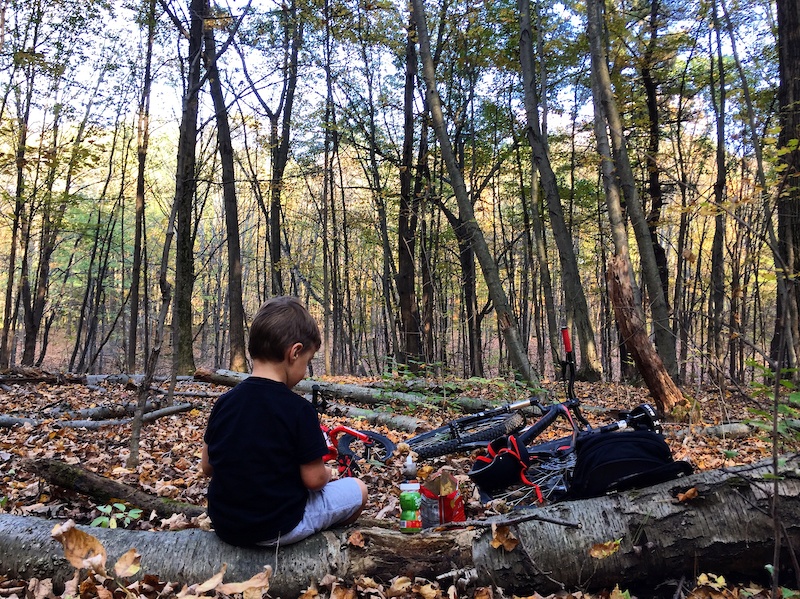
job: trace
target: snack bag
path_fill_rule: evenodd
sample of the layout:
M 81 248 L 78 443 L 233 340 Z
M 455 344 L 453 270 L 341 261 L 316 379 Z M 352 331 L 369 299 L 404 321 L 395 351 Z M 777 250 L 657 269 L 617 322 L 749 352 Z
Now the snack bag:
M 423 528 L 428 528 L 437 526 L 449 522 L 461 522 L 466 520 L 465 515 L 464 502 L 459 490 L 457 482 L 453 475 L 447 472 L 440 472 L 433 475 L 421 485 L 420 491 L 422 500 L 420 508 Z

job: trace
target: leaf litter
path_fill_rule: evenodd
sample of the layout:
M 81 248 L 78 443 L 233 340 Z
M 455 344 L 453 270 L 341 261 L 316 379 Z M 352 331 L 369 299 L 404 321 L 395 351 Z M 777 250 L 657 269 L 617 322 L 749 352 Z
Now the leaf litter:
M 16 384 L 0 389 L 0 416 L 41 420 L 5 429 L 0 444 L 0 512 L 48 517 L 67 522 L 55 525 L 52 535 L 63 543 L 66 557 L 76 569 L 76 576 L 58 596 L 49 580 L 10 580 L 0 575 L 0 599 L 64 599 L 76 597 L 83 599 L 147 599 L 195 597 L 231 597 L 253 599 L 269 596 L 270 567 L 247 581 L 224 581 L 225 563 L 213 578 L 180 588 L 150 572 L 131 582 L 141 569 L 138 552 L 133 547 L 106 573 L 106 553 L 98 539 L 73 527 L 75 522 L 87 524 L 100 515 L 99 506 L 90 498 L 76 492 L 45 484 L 27 463 L 38 458 L 55 458 L 70 464 L 79 464 L 94 472 L 158 496 L 204 506 L 207 481 L 199 469 L 202 436 L 215 394 L 227 389 L 203 383 L 182 383 L 179 389 L 188 396 L 197 389 L 191 410 L 155 420 L 144 427 L 140 445 L 140 465 L 134 470 L 126 467 L 130 425 L 114 425 L 93 430 L 59 427 L 58 420 L 66 420 L 79 411 L 100 406 L 123 406 L 136 401 L 135 391 L 118 384 L 91 389 L 81 385 Z M 665 435 L 676 459 L 688 460 L 700 471 L 755 462 L 771 455 L 772 443 L 756 432 L 746 436 L 706 435 L 709 426 L 749 419 L 755 400 L 748 396 L 695 391 L 695 399 L 664 426 Z M 507 599 L 502 587 L 444 588 L 436 581 L 398 576 L 384 584 L 363 577 L 349 583 L 328 575 L 318 586 L 310 583 L 301 599 L 395 598 L 452 599 L 459 597 Z M 646 389 L 617 383 L 576 383 L 576 390 L 593 425 L 614 419 L 615 411 L 650 401 Z M 390 526 L 397 518 L 397 492 L 401 463 L 390 460 L 389 465 L 367 464 L 362 474 L 370 489 L 370 504 L 362 516 L 365 520 L 386 520 Z M 453 474 L 464 496 L 468 520 L 509 511 L 501 503 L 484 505 L 466 475 L 474 457 L 467 455 L 450 455 L 420 466 L 420 477 L 444 470 Z M 770 597 L 770 591 L 757 586 L 729 585 L 723 577 L 706 572 L 682 587 L 682 596 L 696 598 Z M 152 514 L 133 522 L 130 527 L 147 530 L 210 529 L 207 516 L 189 519 L 179 513 L 163 520 Z M 500 402 L 513 401 L 508 384 L 487 385 L 450 381 L 451 386 L 466 394 Z M 617 588 L 593 594 L 574 591 L 530 598 L 618 599 L 631 596 L 621 580 Z M 398 443 L 411 435 L 384 427 L 365 426 L 362 421 L 322 415 L 321 420 L 330 427 L 340 423 L 381 432 Z M 413 413 L 435 427 L 460 414 L 427 405 Z M 519 542 L 507 526 L 493 527 L 493 545 L 511 552 Z M 591 555 L 601 560 L 615 552 L 619 542 L 613 539 L 593 546 Z M 328 381 L 363 384 L 377 381 L 339 378 Z M 357 530 L 347 540 L 358 547 L 364 542 Z M 678 501 L 691 501 L 697 494 L 691 488 Z M 545 385 L 554 397 L 559 397 L 558 384 Z M 789 440 L 787 449 L 799 449 L 796 440 Z M 783 589 L 784 597 L 798 595 Z

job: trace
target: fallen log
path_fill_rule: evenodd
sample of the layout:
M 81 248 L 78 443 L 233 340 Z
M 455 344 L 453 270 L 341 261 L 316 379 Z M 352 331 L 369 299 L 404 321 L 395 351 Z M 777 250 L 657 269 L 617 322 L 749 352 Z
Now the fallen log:
M 152 532 L 82 528 L 99 539 L 108 551 L 110 565 L 132 547 L 141 555 L 142 572 L 158 576 L 163 581 L 190 584 L 206 581 L 227 564 L 226 582 L 242 582 L 271 565 L 274 571 L 269 590 L 271 597 L 293 597 L 330 574 L 349 581 L 365 575 L 384 583 L 399 575 L 440 578 L 445 584 L 467 572 L 476 585 L 502 587 L 507 594 L 553 593 L 564 589 L 599 589 L 622 585 L 628 589 L 649 588 L 669 578 L 693 577 L 698 572 L 711 572 L 734 579 L 764 579 L 764 564 L 773 562 L 773 523 L 769 514 L 771 485 L 776 484 L 780 499 L 778 507 L 784 529 L 783 547 L 800 547 L 800 462 L 797 456 L 789 456 L 778 481 L 764 479 L 772 470 L 768 464 L 704 472 L 641 490 L 536 508 L 532 512 L 537 519 L 514 523 L 508 529 L 487 527 L 423 532 L 412 536 L 390 529 L 357 526 L 320 533 L 300 543 L 277 549 L 242 549 L 223 544 L 213 533 L 195 529 L 176 532 Z M 51 578 L 60 585 L 74 576 L 74 569 L 66 562 L 60 545 L 49 537 L 54 521 L 0 514 L 0 573 L 17 578 Z M 592 557 L 593 547 L 609 542 L 606 558 Z
M 340 399 L 370 405 L 374 405 L 398 403 L 412 406 L 423 405 L 456 407 L 466 412 L 475 412 L 493 407 L 495 404 L 486 400 L 469 397 L 452 397 L 428 395 L 389 390 L 379 387 L 373 387 L 351 384 L 332 383 L 310 379 L 303 379 L 293 388 L 297 392 L 303 394 L 311 394 L 315 385 L 323 394 Z M 232 387 L 247 378 L 250 374 L 221 369 L 213 370 L 197 369 L 194 375 L 195 380 L 219 385 Z
M 76 464 L 70 464 L 54 459 L 41 458 L 30 462 L 32 469 L 49 483 L 63 488 L 70 489 L 89 496 L 101 504 L 116 500 L 123 500 L 135 507 L 141 508 L 147 514 L 154 511 L 160 518 L 168 518 L 174 514 L 183 514 L 188 518 L 199 516 L 206 512 L 203 507 L 179 502 L 169 498 L 155 496 L 129 485 L 115 481 L 90 471 Z
M 26 424 L 37 426 L 47 423 L 54 428 L 84 428 L 94 430 L 108 426 L 120 426 L 130 424 L 134 418 L 103 420 L 70 420 L 38 419 L 0 415 L 0 428 L 9 428 Z M 190 410 L 195 406 L 191 403 L 183 403 L 147 412 L 143 417 L 143 422 L 150 422 L 162 417 Z

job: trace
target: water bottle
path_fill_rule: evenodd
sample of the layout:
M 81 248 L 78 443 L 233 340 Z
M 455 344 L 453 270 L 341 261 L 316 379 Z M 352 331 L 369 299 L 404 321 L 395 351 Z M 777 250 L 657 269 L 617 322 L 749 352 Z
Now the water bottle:
M 401 493 L 399 498 L 401 511 L 400 518 L 400 531 L 406 533 L 414 533 L 418 532 L 422 529 L 422 525 L 420 509 L 421 503 L 420 484 L 415 481 L 408 481 L 400 484 L 400 489 Z

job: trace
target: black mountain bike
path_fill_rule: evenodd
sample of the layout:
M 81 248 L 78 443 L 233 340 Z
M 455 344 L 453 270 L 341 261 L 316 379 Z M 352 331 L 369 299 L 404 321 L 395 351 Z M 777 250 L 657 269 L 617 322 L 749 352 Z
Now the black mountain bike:
M 524 428 L 526 420 L 520 411 L 531 406 L 541 414 L 547 414 L 548 408 L 542 405 L 539 396 L 533 396 L 526 399 L 467 415 L 453 420 L 442 426 L 410 438 L 406 442 L 417 455 L 419 460 L 423 460 L 455 453 L 469 451 L 486 447 L 486 443 L 498 438 L 513 434 Z M 347 452 L 350 444 L 356 442 L 352 436 L 342 435 L 339 440 L 339 450 Z M 574 367 L 571 376 L 567 381 L 568 387 L 567 391 L 568 397 L 574 396 Z M 566 335 L 566 326 L 561 333 Z M 565 367 L 561 370 L 566 372 Z

